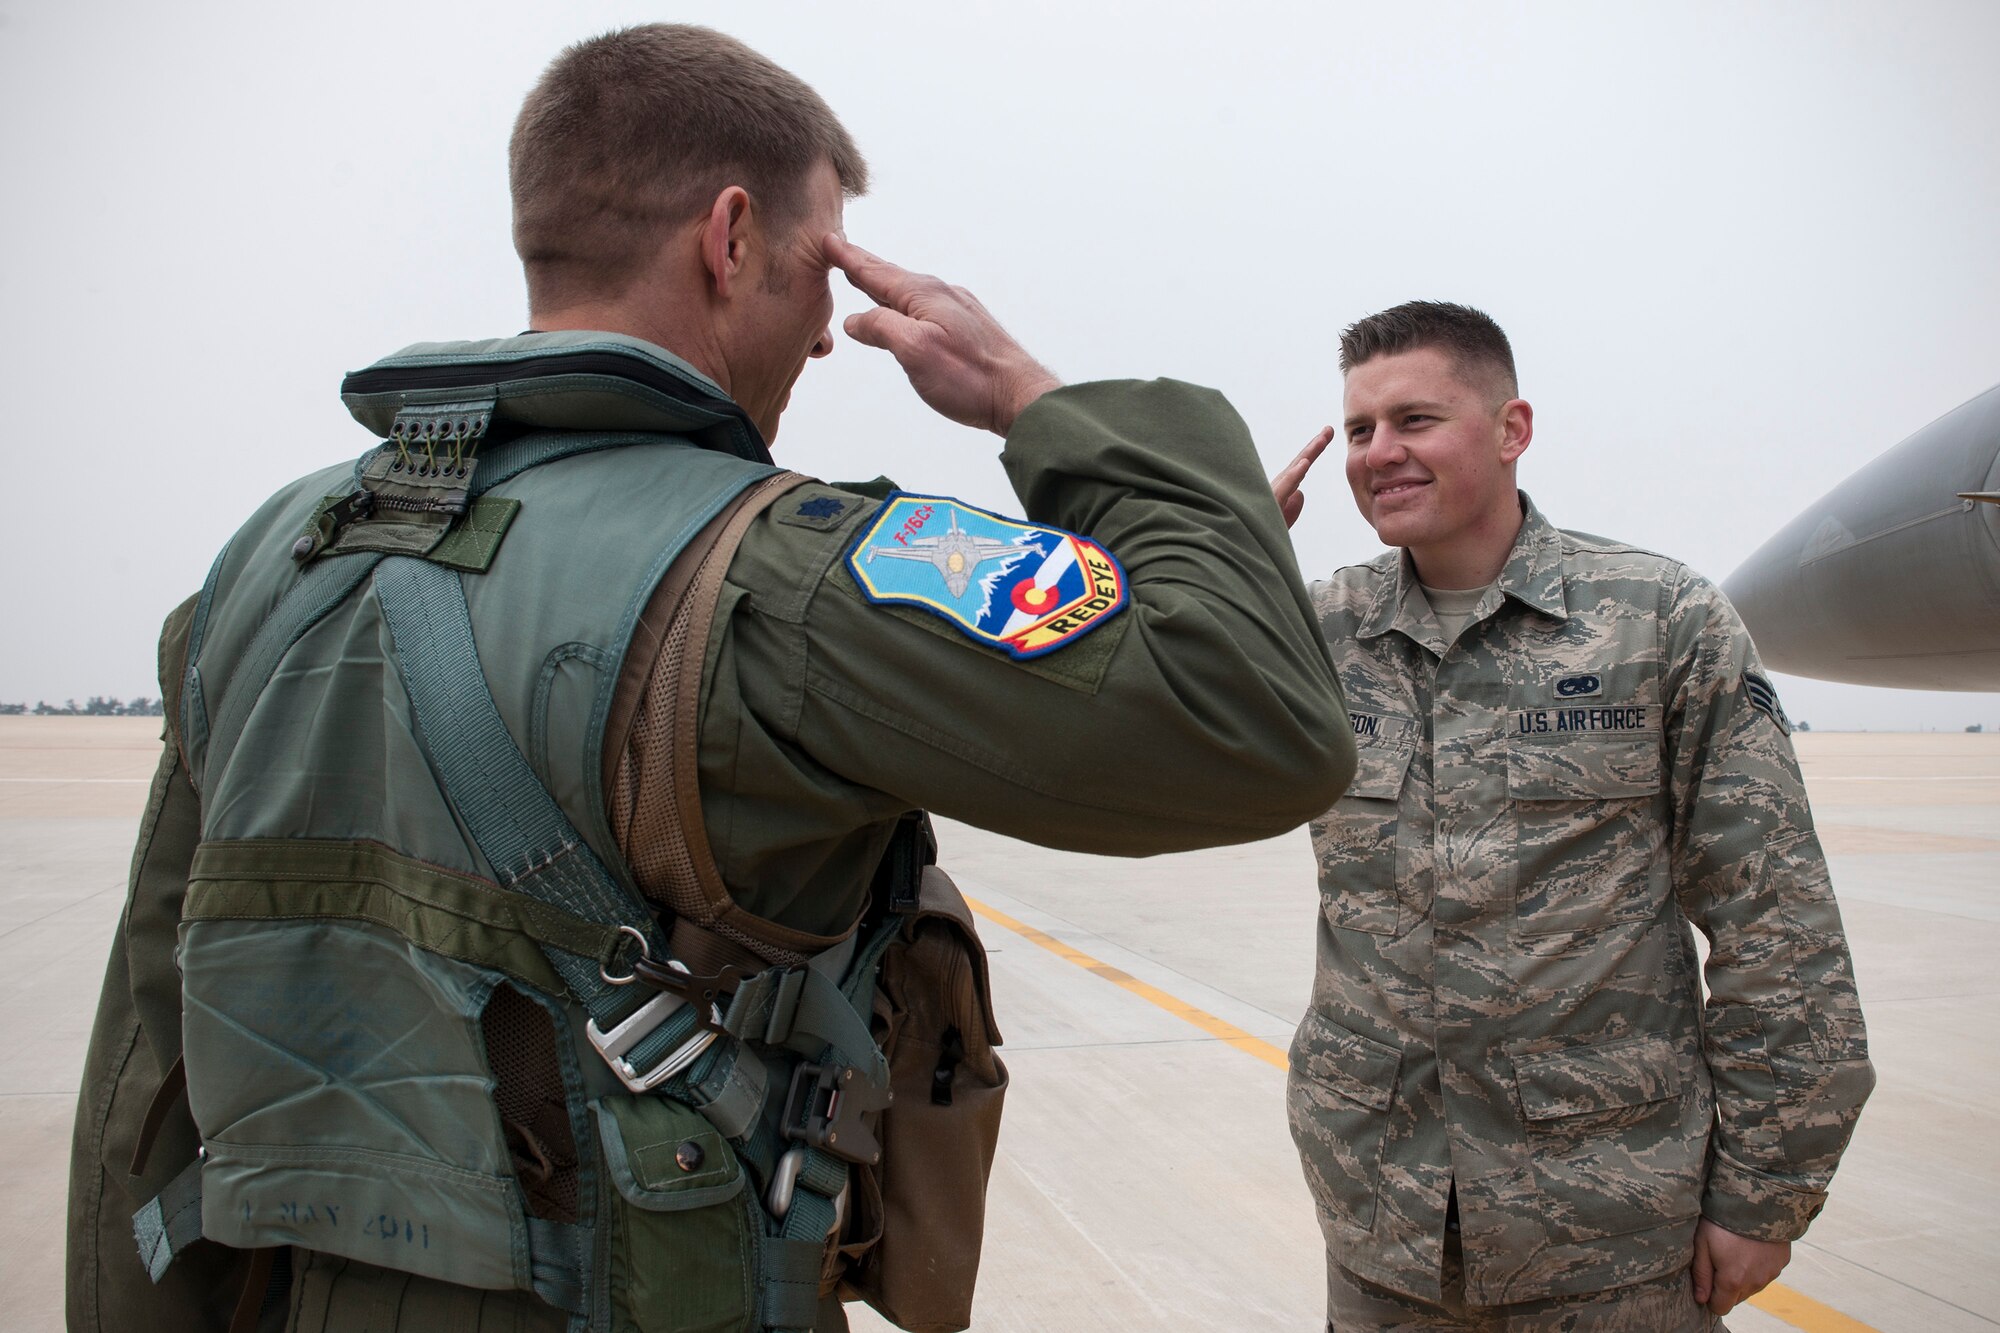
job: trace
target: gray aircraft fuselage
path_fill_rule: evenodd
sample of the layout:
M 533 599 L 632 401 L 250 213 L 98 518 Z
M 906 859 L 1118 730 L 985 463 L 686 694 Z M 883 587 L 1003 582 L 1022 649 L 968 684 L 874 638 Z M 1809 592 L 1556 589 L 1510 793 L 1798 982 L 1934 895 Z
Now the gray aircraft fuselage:
M 1724 590 L 1743 616 L 1766 666 L 1781 672 L 1849 683 L 1935 690 L 2000 691 L 2000 384 L 1926 426 L 1855 473 L 1780 530 L 1725 581 Z

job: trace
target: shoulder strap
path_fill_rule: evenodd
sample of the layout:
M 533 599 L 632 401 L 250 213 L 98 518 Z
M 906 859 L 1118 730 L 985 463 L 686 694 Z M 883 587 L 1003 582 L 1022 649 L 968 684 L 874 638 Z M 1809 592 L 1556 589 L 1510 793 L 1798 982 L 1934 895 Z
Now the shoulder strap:
M 668 854 L 663 899 L 676 918 L 676 958 L 691 953 L 739 964 L 752 961 L 797 966 L 839 941 L 770 923 L 736 906 L 724 883 L 705 832 L 701 807 L 698 766 L 702 666 L 726 571 L 750 523 L 772 502 L 807 479 L 783 472 L 752 488 L 725 521 L 710 526 L 680 555 L 666 577 L 665 590 L 682 587 L 662 637 L 652 676 L 671 686 L 671 714 L 654 720 L 667 731 L 666 743 L 671 757 L 663 799 L 678 814 L 666 831 Z M 637 700 L 626 708 L 615 751 L 609 743 L 615 734 L 607 728 L 607 767 L 617 763 Z M 689 938 L 693 928 L 720 938 L 705 946 Z

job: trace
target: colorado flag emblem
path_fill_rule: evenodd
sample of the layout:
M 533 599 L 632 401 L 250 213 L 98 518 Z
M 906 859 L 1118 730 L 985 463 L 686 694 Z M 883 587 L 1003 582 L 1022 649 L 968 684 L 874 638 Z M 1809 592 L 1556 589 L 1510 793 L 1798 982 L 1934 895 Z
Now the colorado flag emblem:
M 1120 610 L 1128 602 L 1125 577 L 1115 558 L 1094 542 L 1066 531 L 1004 518 L 948 498 L 917 495 L 894 491 L 848 552 L 847 565 L 869 602 L 914 605 L 941 617 L 977 641 L 1004 650 L 1017 659 L 1036 657 L 1065 645 Z

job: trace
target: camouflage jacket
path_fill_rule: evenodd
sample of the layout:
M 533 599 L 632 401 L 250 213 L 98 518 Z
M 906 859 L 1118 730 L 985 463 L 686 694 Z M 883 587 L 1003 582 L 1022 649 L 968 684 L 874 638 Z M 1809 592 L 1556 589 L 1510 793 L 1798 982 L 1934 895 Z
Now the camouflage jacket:
M 1314 587 L 1323 633 L 1337 660 L 1361 757 L 1347 795 L 1311 826 L 1323 889 L 1314 997 L 1293 1044 L 1289 1111 L 1332 1258 L 1356 1274 L 1415 1297 L 1437 1300 L 1448 1194 L 1456 1182 L 1469 1302 L 1497 1304 L 1622 1286 L 1686 1266 L 1698 1217 L 1762 1240 L 1794 1239 L 1816 1213 L 1873 1079 L 1847 947 L 1784 718 L 1735 611 L 1712 585 L 1671 559 L 1550 526 L 1523 496 L 1526 518 L 1506 567 L 1456 641 L 1447 644 L 1406 556 L 1392 551 Z M 1691 923 L 1709 939 L 1706 1004 Z

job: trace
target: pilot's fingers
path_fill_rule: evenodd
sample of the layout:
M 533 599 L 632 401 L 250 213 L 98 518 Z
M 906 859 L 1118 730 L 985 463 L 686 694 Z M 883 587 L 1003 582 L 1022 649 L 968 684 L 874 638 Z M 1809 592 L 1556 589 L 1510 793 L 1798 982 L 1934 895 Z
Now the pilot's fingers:
M 1287 528 L 1293 527 L 1301 513 L 1305 503 L 1305 497 L 1302 491 L 1294 490 L 1280 500 L 1281 515 Z
M 900 359 L 913 347 L 923 328 L 921 322 L 886 306 L 878 306 L 869 310 L 848 316 L 843 322 L 843 328 L 849 337 L 862 344 L 890 351 Z
M 840 268 L 850 283 L 880 305 L 907 312 L 912 296 L 925 285 L 937 285 L 937 279 L 908 271 L 853 244 L 837 234 L 830 234 L 822 240 L 822 251 L 834 265 Z

